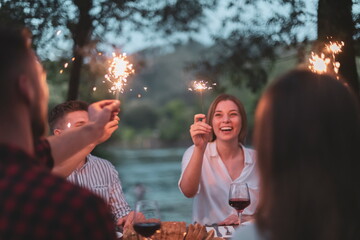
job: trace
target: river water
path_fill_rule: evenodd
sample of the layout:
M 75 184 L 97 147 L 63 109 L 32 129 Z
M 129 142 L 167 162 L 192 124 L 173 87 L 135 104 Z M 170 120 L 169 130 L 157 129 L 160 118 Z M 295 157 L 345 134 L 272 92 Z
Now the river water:
M 182 155 L 186 149 L 181 148 L 169 149 L 132 150 L 126 150 L 115 148 L 108 149 L 113 157 L 112 161 L 119 173 L 125 195 L 128 202 L 133 210 L 137 199 L 136 188 L 137 184 L 139 189 L 145 189 L 144 199 L 149 199 L 158 201 L 160 209 L 161 215 L 163 221 L 184 221 L 191 224 L 192 200 L 184 197 L 178 188 L 178 182 L 181 171 L 181 161 Z

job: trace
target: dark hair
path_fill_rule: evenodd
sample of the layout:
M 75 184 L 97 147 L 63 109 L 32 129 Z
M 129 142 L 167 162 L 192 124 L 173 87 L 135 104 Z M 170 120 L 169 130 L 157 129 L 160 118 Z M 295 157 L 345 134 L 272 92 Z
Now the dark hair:
M 89 104 L 83 101 L 76 100 L 72 100 L 57 105 L 50 111 L 48 119 L 51 133 L 53 133 L 54 130 L 66 114 L 77 111 L 87 111 L 88 109 Z
M 31 40 L 29 32 L 23 28 L 15 26 L 5 26 L 1 25 L 0 28 L 0 101 L 3 102 L 11 101 L 15 96 L 13 96 L 14 87 L 15 81 L 16 76 L 23 73 L 28 70 L 28 63 L 29 63 L 32 51 L 31 46 Z
M 211 126 L 212 126 L 212 122 L 214 115 L 216 107 L 217 106 L 219 102 L 228 100 L 233 102 L 237 105 L 240 115 L 242 124 L 241 129 L 239 133 L 238 140 L 240 143 L 244 144 L 245 139 L 247 132 L 247 119 L 245 110 L 243 105 L 240 101 L 239 99 L 234 96 L 227 94 L 221 94 L 214 99 L 209 108 L 207 116 L 207 123 Z M 216 137 L 213 130 L 212 132 L 212 140 L 210 141 L 215 141 Z
M 257 219 L 260 230 L 271 239 L 281 240 L 314 239 L 318 240 L 347 239 L 360 239 L 360 171 L 359 165 L 360 155 L 360 116 L 358 103 L 355 96 L 347 86 L 332 76 L 315 74 L 307 70 L 292 70 L 272 84 L 263 95 L 259 103 L 256 114 L 254 142 L 257 152 L 261 186 L 260 200 L 258 208 Z

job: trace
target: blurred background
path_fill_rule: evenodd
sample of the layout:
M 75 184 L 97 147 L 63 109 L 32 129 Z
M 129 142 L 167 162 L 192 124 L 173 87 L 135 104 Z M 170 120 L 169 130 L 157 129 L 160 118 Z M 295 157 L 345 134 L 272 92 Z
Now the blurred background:
M 122 103 L 120 127 L 109 140 L 96 148 L 94 154 L 109 160 L 115 165 L 119 173 L 127 199 L 132 207 L 137 199 L 145 198 L 159 200 L 164 220 L 191 221 L 191 199 L 187 199 L 179 192 L 177 184 L 180 174 L 182 153 L 192 144 L 188 131 L 194 115 L 207 109 L 211 101 L 220 93 L 224 92 L 236 95 L 244 103 L 249 121 L 247 143 L 250 147 L 256 103 L 264 88 L 277 76 L 298 65 L 307 66 L 312 52 L 325 53 L 324 44 L 330 41 L 344 41 L 343 51 L 335 59 L 341 64 L 339 72 L 347 81 L 350 87 L 359 95 L 360 43 L 360 2 L 352 0 L 191 0 L 0 0 L 0 23 L 16 23 L 27 26 L 33 33 L 33 45 L 47 72 L 50 95 L 49 108 L 70 99 L 79 99 L 89 102 L 116 97 L 110 90 L 111 84 L 104 78 L 113 53 L 126 53 L 136 72 L 129 77 L 123 93 L 119 97 Z M 203 80 L 213 88 L 201 92 L 189 91 L 193 80 Z

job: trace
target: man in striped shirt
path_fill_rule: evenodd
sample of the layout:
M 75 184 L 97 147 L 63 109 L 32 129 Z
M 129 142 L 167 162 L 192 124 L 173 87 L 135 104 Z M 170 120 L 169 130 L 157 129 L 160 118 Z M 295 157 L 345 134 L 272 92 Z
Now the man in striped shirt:
M 61 167 L 55 166 L 53 172 L 56 174 L 61 175 L 67 178 L 67 180 L 75 184 L 88 189 L 104 199 L 109 204 L 115 222 L 119 224 L 125 224 L 126 220 L 131 221 L 132 215 L 131 213 L 129 219 L 127 219 L 131 210 L 125 199 L 122 189 L 118 173 L 112 164 L 108 161 L 90 154 L 95 145 L 91 145 L 86 150 L 79 154 L 73 156 L 73 161 L 78 163 L 75 170 L 70 173 L 61 169 Z M 58 105 L 53 108 L 49 115 L 50 132 L 55 135 L 59 135 L 65 131 L 82 126 L 88 122 L 88 103 L 81 101 L 69 101 Z M 97 144 L 106 141 L 117 127 L 117 124 L 109 124 L 107 127 L 108 134 L 98 141 Z

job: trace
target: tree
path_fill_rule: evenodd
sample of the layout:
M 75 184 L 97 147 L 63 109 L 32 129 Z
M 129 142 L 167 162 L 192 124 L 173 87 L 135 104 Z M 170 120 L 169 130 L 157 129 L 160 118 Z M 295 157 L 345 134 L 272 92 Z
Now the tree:
M 355 54 L 359 55 L 359 51 L 355 50 L 359 48 L 360 32 L 360 14 L 354 12 L 354 3 L 350 0 L 339 1 L 335 0 L 319 0 L 311 7 L 307 6 L 310 1 L 302 0 L 260 0 L 246 1 L 228 0 L 226 8 L 227 14 L 223 20 L 222 31 L 215 35 L 216 45 L 214 49 L 218 54 L 214 56 L 205 55 L 200 67 L 196 64 L 199 75 L 212 81 L 218 80 L 224 77 L 228 78 L 236 85 L 241 85 L 246 78 L 246 85 L 255 92 L 262 88 L 268 78 L 268 74 L 273 66 L 275 60 L 283 56 L 285 52 L 294 49 L 298 52 L 293 56 L 300 62 L 305 63 L 305 49 L 311 43 L 310 39 L 315 40 L 317 35 L 318 42 L 329 41 L 325 38 L 332 36 L 336 40 L 341 40 L 345 42 L 343 53 L 339 55 L 340 71 L 354 91 L 359 95 L 359 81 L 355 61 Z M 311 25 L 318 30 L 311 34 Z
M 352 88 L 357 93 L 359 93 L 359 85 L 355 57 L 355 43 L 354 38 L 356 30 L 355 29 L 355 23 L 353 19 L 352 10 L 353 5 L 352 0 L 344 0 L 340 1 L 334 0 L 319 0 L 318 9 L 318 41 L 326 41 L 326 38 L 330 36 L 339 41 L 344 41 L 345 44 L 343 48 L 343 52 L 339 55 L 338 59 L 341 64 L 339 72 L 347 81 Z
M 106 37 L 107 33 L 111 32 L 114 37 L 118 37 L 123 30 L 122 25 L 126 22 L 130 22 L 134 29 L 152 29 L 156 31 L 161 31 L 165 34 L 170 34 L 174 32 L 192 31 L 196 31 L 200 25 L 205 22 L 205 9 L 215 8 L 218 0 L 213 0 L 209 1 L 205 0 L 176 0 L 172 1 L 162 0 L 157 1 L 147 0 L 38 0 L 21 0 L 17 1 L 5 0 L 0 0 L 0 18 L 9 21 L 15 21 L 28 26 L 35 34 L 36 39 L 35 43 L 44 42 L 54 36 L 55 29 L 59 27 L 66 27 L 69 31 L 69 36 L 64 35 L 72 40 L 73 44 L 73 55 L 75 59 L 72 66 L 70 76 L 68 94 L 68 99 L 77 99 L 81 73 L 85 57 L 96 48 L 97 43 L 103 41 L 102 36 Z

